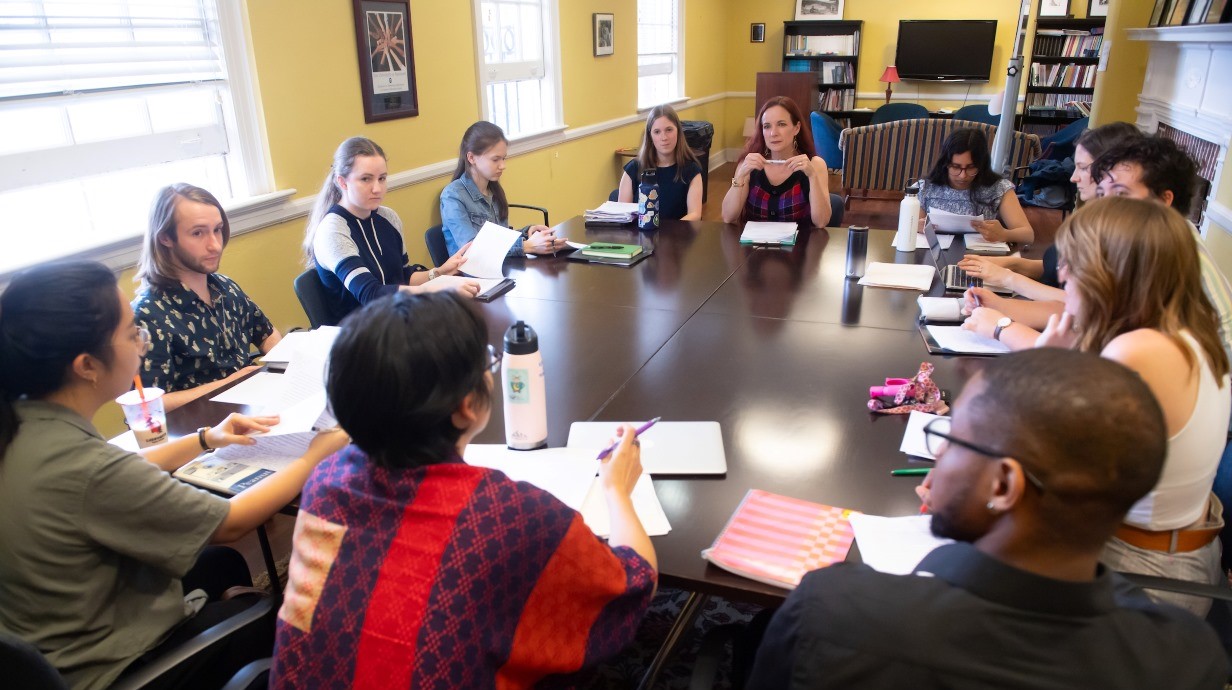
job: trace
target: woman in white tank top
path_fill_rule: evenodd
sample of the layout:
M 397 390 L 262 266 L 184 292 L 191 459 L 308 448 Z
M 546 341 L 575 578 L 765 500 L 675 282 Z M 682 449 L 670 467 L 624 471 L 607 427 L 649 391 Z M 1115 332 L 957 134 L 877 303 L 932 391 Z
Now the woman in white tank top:
M 1057 241 L 1066 296 L 1064 315 L 1052 317 L 1038 345 L 1073 346 L 1121 363 L 1138 373 L 1152 390 L 1163 411 L 1169 434 L 1168 455 L 1159 480 L 1153 490 L 1130 509 L 1121 528 L 1105 550 L 1103 560 L 1111 569 L 1213 583 L 1220 580 L 1220 543 L 1216 536 L 1222 525 L 1222 509 L 1210 490 L 1224 447 L 1232 398 L 1229 394 L 1229 363 L 1219 338 L 1216 312 L 1202 291 L 1197 253 L 1187 223 L 1177 212 L 1156 202 L 1113 197 L 1093 201 L 1068 219 L 1058 231 Z M 1148 591 L 1150 597 L 1181 605 L 1202 615 L 1210 605 L 1208 600 Z

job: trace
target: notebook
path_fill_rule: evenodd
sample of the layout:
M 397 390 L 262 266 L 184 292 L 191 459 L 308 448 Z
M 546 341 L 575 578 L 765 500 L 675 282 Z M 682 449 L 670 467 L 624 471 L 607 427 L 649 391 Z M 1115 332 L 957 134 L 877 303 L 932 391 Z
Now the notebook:
M 854 537 L 848 517 L 855 511 L 805 501 L 754 489 L 748 492 L 712 546 L 702 552 L 702 558 L 725 570 L 773 586 L 794 590 L 805 573 L 846 559 Z
M 918 324 L 918 328 L 930 354 L 955 354 L 988 356 L 1006 354 L 1012 350 L 1003 343 L 965 330 L 960 326 L 943 326 Z
M 719 422 L 665 422 L 661 421 L 640 435 L 642 465 L 645 472 L 652 475 L 722 475 L 728 471 Z M 622 422 L 616 421 L 575 422 L 570 426 L 567 448 L 592 448 L 596 454 L 607 446 Z M 636 426 L 641 422 L 628 422 Z
M 782 222 L 748 221 L 745 225 L 739 240 L 741 244 L 777 245 L 782 246 L 795 246 L 798 234 L 798 224 L 794 222 Z

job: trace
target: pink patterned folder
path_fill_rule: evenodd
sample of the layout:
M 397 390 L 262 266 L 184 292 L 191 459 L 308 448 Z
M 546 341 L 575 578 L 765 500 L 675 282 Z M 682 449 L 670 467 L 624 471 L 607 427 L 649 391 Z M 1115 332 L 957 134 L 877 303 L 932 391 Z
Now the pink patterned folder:
M 759 490 L 750 490 L 712 546 L 702 552 L 703 558 L 728 571 L 763 583 L 794 590 L 805 573 L 845 559 L 854 538 L 851 526 L 847 518 L 853 511 L 791 498 Z

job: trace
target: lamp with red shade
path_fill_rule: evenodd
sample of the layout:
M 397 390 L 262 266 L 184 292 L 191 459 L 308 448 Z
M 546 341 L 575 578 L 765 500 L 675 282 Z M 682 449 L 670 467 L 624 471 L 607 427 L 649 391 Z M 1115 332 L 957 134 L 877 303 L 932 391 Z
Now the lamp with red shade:
M 900 82 L 900 79 L 895 65 L 891 65 L 886 67 L 884 72 L 879 81 L 887 83 L 886 96 L 886 104 L 889 105 L 892 93 L 892 84 Z

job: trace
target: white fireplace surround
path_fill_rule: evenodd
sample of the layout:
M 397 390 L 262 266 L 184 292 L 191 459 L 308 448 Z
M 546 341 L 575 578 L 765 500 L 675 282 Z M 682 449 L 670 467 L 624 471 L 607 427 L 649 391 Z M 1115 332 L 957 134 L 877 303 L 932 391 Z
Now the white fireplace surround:
M 1150 42 L 1149 62 L 1137 109 L 1137 124 L 1147 132 L 1154 132 L 1161 123 L 1219 145 L 1219 153 L 1201 231 L 1205 238 L 1212 222 L 1232 234 L 1232 209 L 1215 201 L 1214 195 L 1226 170 L 1225 165 L 1232 137 L 1232 23 L 1178 27 L 1133 29 L 1127 32 L 1130 39 Z

